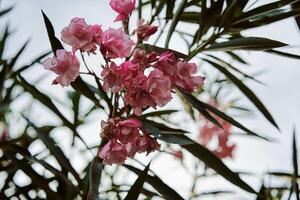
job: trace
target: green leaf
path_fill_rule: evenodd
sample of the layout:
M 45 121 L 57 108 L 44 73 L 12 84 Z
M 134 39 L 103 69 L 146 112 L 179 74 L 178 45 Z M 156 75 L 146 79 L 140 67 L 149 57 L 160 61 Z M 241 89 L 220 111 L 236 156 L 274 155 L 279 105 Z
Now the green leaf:
M 243 30 L 251 28 L 254 28 L 270 24 L 281 20 L 286 19 L 290 17 L 296 17 L 300 15 L 300 9 L 296 9 L 298 10 L 280 10 L 267 13 L 263 16 L 253 19 L 250 19 L 247 21 L 242 20 L 237 22 L 231 27 L 234 31 L 236 29 L 241 30 L 239 29 Z
M 141 19 L 142 17 L 142 0 L 138 0 L 138 8 L 137 6 L 138 12 L 138 18 Z
M 278 1 L 267 4 L 257 7 L 242 14 L 239 19 L 247 19 L 247 18 L 263 14 L 263 13 L 270 12 L 270 11 L 278 9 L 282 7 L 290 4 L 297 1 L 298 0 L 281 0 L 279 1 Z
M 20 146 L 13 144 L 9 146 L 8 149 L 13 150 L 19 153 L 23 156 L 30 162 L 34 163 L 38 163 L 42 165 L 44 168 L 48 170 L 53 174 L 60 184 L 61 185 L 63 185 L 65 193 L 60 193 L 60 196 L 64 197 L 66 199 L 73 199 L 79 192 L 78 188 L 74 186 L 70 180 L 69 181 L 67 175 L 62 174 L 62 172 L 61 172 L 43 160 L 40 160 L 32 156 L 30 152 L 26 149 Z
M 86 82 L 85 83 L 79 75 L 74 82 L 71 82 L 71 85 L 75 90 L 89 99 L 93 102 L 94 102 L 97 107 L 99 108 L 103 108 L 100 104 L 98 99 L 96 98 L 94 93 L 91 88 L 93 86 L 88 85 Z
M 101 177 L 102 171 L 104 166 L 103 165 L 99 157 L 97 156 L 96 156 L 91 163 L 90 167 L 89 176 L 90 186 L 89 184 L 89 189 L 87 197 L 87 200 L 98 200 L 99 198 L 99 188 Z
M 170 16 L 173 15 L 173 11 L 175 4 L 175 0 L 169 0 L 167 1 L 166 16 Z M 166 24 L 168 21 L 169 20 L 166 20 Z
M 29 176 L 33 183 L 37 185 L 42 189 L 44 190 L 46 194 L 48 199 L 56 199 L 58 200 L 63 199 L 60 196 L 49 187 L 49 183 L 47 179 L 36 172 L 33 169 L 26 161 L 27 160 L 21 159 L 23 160 L 19 160 L 12 155 L 8 153 L 6 155 L 11 159 L 15 166 L 16 166 L 20 169 L 28 176 Z
M 160 110 L 162 111 L 157 111 L 146 113 L 140 116 L 140 118 L 155 117 L 159 116 L 157 117 L 159 117 L 163 115 L 168 115 L 172 114 L 176 112 L 178 112 L 178 110 Z
M 177 192 L 162 181 L 158 176 L 154 175 L 147 175 L 146 180 L 147 184 L 148 183 L 155 189 L 167 200 L 184 200 Z M 142 171 L 134 167 L 129 165 L 123 164 L 123 166 L 138 175 L 142 173 Z
M 80 177 L 69 161 L 69 160 L 65 155 L 61 149 L 57 144 L 54 139 L 50 136 L 49 132 L 45 132 L 40 128 L 38 127 L 28 119 L 25 117 L 24 117 L 27 121 L 30 127 L 31 127 L 36 131 L 38 138 L 42 140 L 45 145 L 56 159 L 62 168 L 64 172 L 70 172 L 74 177 L 77 181 L 81 188 L 81 179 Z
M 55 32 L 53 26 L 51 22 L 44 12 L 42 10 L 42 16 L 43 14 L 44 21 L 47 31 L 49 39 L 53 53 L 56 55 L 56 50 L 60 49 L 64 49 L 61 43 L 55 36 Z
M 0 11 L 0 17 L 3 16 L 8 13 L 14 8 L 12 7 L 10 7 L 6 9 Z
M 16 78 L 17 84 L 18 84 L 23 87 L 25 91 L 29 92 L 33 97 L 44 105 L 54 113 L 61 119 L 65 126 L 66 126 L 72 130 L 75 131 L 75 127 L 74 126 L 58 109 L 54 104 L 50 98 L 46 95 L 42 93 L 32 85 L 27 82 L 23 77 L 19 75 L 18 78 L 17 80 Z
M 293 170 L 294 170 L 293 174 L 292 189 L 293 187 L 292 191 L 294 191 L 296 196 L 296 199 L 299 200 L 300 200 L 299 191 L 299 186 L 297 181 L 298 173 L 298 159 L 297 154 L 298 156 L 297 148 L 296 135 L 296 131 L 294 127 L 293 136 L 293 143 L 292 148 L 293 146 Z
M 272 116 L 269 112 L 264 105 L 252 91 L 241 81 L 225 68 L 216 63 L 209 60 L 203 59 L 207 62 L 213 66 L 225 75 L 232 83 L 236 85 L 241 92 L 245 94 L 245 95 L 256 107 L 265 117 L 266 119 L 278 129 L 279 129 L 278 126 Z
M 287 44 L 277 41 L 265 38 L 255 37 L 245 37 L 243 38 L 235 38 L 225 42 L 217 43 L 210 45 L 207 49 L 206 47 L 205 51 L 223 51 L 242 50 L 251 50 L 256 51 L 267 50 L 280 47 L 286 46 Z
M 148 174 L 149 166 L 150 168 L 150 163 L 149 163 L 142 172 L 141 172 L 136 180 L 128 192 L 124 200 L 137 200 L 143 188 L 144 183 Z
M 176 12 L 173 17 L 172 20 L 169 30 L 167 34 L 165 45 L 165 48 L 168 48 L 170 40 L 177 25 L 182 13 L 183 13 L 183 11 L 187 2 L 187 0 L 182 0 L 179 5 Z
M 164 141 L 168 143 L 179 144 L 189 144 L 190 142 L 190 140 L 186 140 L 186 138 L 181 136 L 184 134 L 182 133 L 186 133 L 186 131 L 179 129 L 175 129 L 168 127 L 163 124 L 159 124 L 159 123 L 147 120 L 141 120 L 142 122 L 142 130 L 151 134 L 156 138 L 160 140 Z
M 232 171 L 217 157 L 210 151 L 201 145 L 186 137 L 186 139 L 191 141 L 193 143 L 185 145 L 180 145 L 196 157 L 201 160 L 209 167 L 215 170 L 215 171 L 226 179 L 230 182 L 244 190 L 249 192 L 252 193 L 256 194 L 255 190 L 240 178 L 238 174 Z
M 205 110 L 207 113 L 208 111 L 218 116 L 224 120 L 241 129 L 242 130 L 244 130 L 247 134 L 251 135 L 267 140 L 267 139 L 255 133 L 249 129 L 242 125 L 242 124 L 235 120 L 231 117 L 210 105 L 203 102 L 197 99 L 197 98 L 190 94 L 185 93 L 181 91 L 181 92 L 183 95 L 187 100 L 189 102 L 198 110 Z
M 22 66 L 12 73 L 11 77 L 15 77 L 16 76 L 22 72 L 26 70 L 32 66 L 37 63 L 40 63 L 42 59 L 49 55 L 51 52 L 49 51 L 47 52 L 42 54 L 33 59 L 30 64 L 29 64 Z
M 298 1 L 299 2 L 295 2 L 295 3 L 291 5 L 292 10 L 300 9 L 300 2 Z M 299 31 L 300 29 L 300 16 L 296 16 L 298 17 L 295 17 L 295 20 L 298 26 Z
M 9 27 L 8 24 L 5 28 L 4 32 L 0 41 L 0 61 L 2 61 L 3 54 L 5 47 L 5 45 L 7 41 L 8 36 L 10 35 L 9 31 Z
M 22 54 L 29 43 L 29 40 L 24 43 L 24 44 L 19 50 L 13 58 L 11 59 L 10 60 L 8 66 L 9 64 L 10 68 L 11 70 L 15 65 L 17 61 L 21 55 Z
M 300 55 L 293 54 L 279 51 L 275 50 L 268 50 L 265 52 L 269 53 L 282 56 L 295 59 L 300 59 Z
M 267 200 L 268 198 L 267 192 L 265 187 L 263 183 L 258 194 L 256 200 Z
M 226 52 L 224 53 L 226 53 L 230 56 L 233 57 L 231 58 L 238 62 L 244 64 L 248 64 L 248 62 L 247 62 L 242 58 L 238 55 L 230 51 Z
M 171 49 L 159 47 L 149 44 L 140 44 L 139 47 L 143 49 L 148 53 L 150 53 L 154 51 L 160 54 L 168 51 L 174 53 L 174 55 L 178 58 L 182 58 L 184 59 L 188 57 L 188 56 L 182 53 Z

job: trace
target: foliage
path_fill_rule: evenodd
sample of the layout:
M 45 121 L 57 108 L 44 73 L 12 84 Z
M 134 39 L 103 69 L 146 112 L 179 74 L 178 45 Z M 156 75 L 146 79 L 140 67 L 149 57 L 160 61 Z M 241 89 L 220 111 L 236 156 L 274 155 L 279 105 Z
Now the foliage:
M 182 197 L 177 191 L 169 186 L 146 165 L 142 171 L 133 165 L 125 164 L 116 167 L 112 176 L 106 171 L 106 167 L 95 153 L 108 142 L 103 139 L 99 145 L 94 148 L 88 146 L 78 133 L 78 128 L 86 123 L 86 119 L 94 110 L 101 110 L 108 113 L 108 117 L 112 117 L 117 105 L 114 94 L 103 89 L 103 81 L 100 77 L 87 67 L 89 78 L 95 82 L 86 82 L 81 73 L 71 85 L 73 89 L 69 94 L 68 105 L 74 119 L 69 119 L 63 114 L 49 95 L 39 90 L 35 83 L 31 83 L 21 74 L 42 61 L 49 53 L 40 54 L 28 64 L 16 67 L 17 61 L 26 49 L 27 42 L 10 58 L 4 58 L 8 38 L 12 37 L 8 25 L 3 31 L 0 41 L 0 119 L 7 127 L 11 126 L 9 118 L 13 113 L 19 115 L 26 125 L 18 138 L 7 138 L 0 142 L 0 148 L 3 152 L 0 159 L 0 169 L 7 174 L 0 194 L 1 200 L 13 197 L 31 199 L 87 199 L 91 200 L 100 198 L 137 199 L 142 196 L 146 199 L 195 199 L 202 196 L 213 195 L 231 194 L 231 191 L 210 191 L 206 193 L 196 193 L 195 186 L 201 175 L 196 174 L 190 197 Z M 269 139 L 247 127 L 231 116 L 229 110 L 250 113 L 250 109 L 239 106 L 237 101 L 233 100 L 229 103 L 228 109 L 223 109 L 210 103 L 204 98 L 214 99 L 218 104 L 222 104 L 222 92 L 236 87 L 274 127 L 279 128 L 275 120 L 265 105 L 245 83 L 246 80 L 259 82 L 255 77 L 241 71 L 237 66 L 249 64 L 239 55 L 239 51 L 261 51 L 291 58 L 300 59 L 300 55 L 291 54 L 276 49 L 288 45 L 281 42 L 256 36 L 244 34 L 244 30 L 260 27 L 288 18 L 300 16 L 300 12 L 297 0 L 279 0 L 263 5 L 257 6 L 248 0 L 139 0 L 136 10 L 139 17 L 147 18 L 149 25 L 161 24 L 154 44 L 142 43 L 138 46 L 148 52 L 154 52 L 161 53 L 166 51 L 173 52 L 176 57 L 186 61 L 194 60 L 201 63 L 205 63 L 217 72 L 216 77 L 207 77 L 205 87 L 192 93 L 188 93 L 179 88 L 176 89 L 176 94 L 195 123 L 205 119 L 219 127 L 225 129 L 223 122 L 228 123 L 242 131 L 244 135 L 254 137 L 265 140 Z M 294 136 L 293 143 L 293 173 L 269 172 L 268 175 L 287 178 L 288 186 L 276 187 L 262 185 L 260 191 L 257 191 L 240 177 L 240 173 L 233 171 L 217 156 L 204 145 L 191 137 L 188 132 L 175 126 L 167 117 L 179 110 L 158 110 L 145 113 L 136 117 L 141 121 L 143 130 L 150 131 L 151 135 L 165 145 L 160 153 L 169 153 L 172 149 L 169 144 L 174 144 L 190 153 L 197 161 L 196 172 L 204 165 L 205 169 L 204 174 L 211 169 L 224 178 L 241 189 L 258 196 L 257 199 L 282 199 L 283 193 L 288 193 L 290 199 L 293 194 L 299 200 L 297 147 Z M 83 171 L 76 171 L 71 161 L 53 137 L 51 132 L 60 127 L 67 127 L 73 138 L 72 148 L 76 148 L 76 140 L 84 146 L 84 152 L 90 152 L 95 157 L 88 162 Z M 37 125 L 26 112 L 16 113 L 10 109 L 12 103 L 24 95 L 29 93 L 32 97 L 32 103 L 40 103 L 60 120 L 61 125 Z M 139 177 L 127 188 L 114 182 L 114 176 L 120 168 L 126 169 Z M 56 31 L 47 15 L 42 13 L 49 38 L 53 54 L 63 46 L 55 33 Z M 14 179 L 18 170 L 23 171 L 31 180 L 30 184 L 23 186 L 18 186 Z M 174 49 L 172 45 L 176 36 L 186 43 L 186 52 L 180 52 Z M 33 155 L 29 148 L 38 141 L 43 144 L 44 151 Z M 79 109 L 84 99 L 89 100 L 93 105 L 90 109 L 84 112 Z M 104 178 L 111 179 L 110 188 L 100 192 L 99 188 Z M 193 24 L 196 28 L 184 31 L 180 30 L 180 25 L 185 23 Z M 216 51 L 231 58 L 233 62 L 228 62 L 216 56 Z M 12 8 L 0 10 L 0 17 L 10 12 Z M 156 45 L 163 39 L 162 35 L 166 35 L 163 48 Z M 36 171 L 35 165 L 39 166 L 46 172 L 41 174 Z M 55 166 L 47 158 L 53 158 L 58 162 Z M 149 8 L 152 16 L 145 17 Z M 34 190 L 34 196 L 28 194 Z M 271 191 L 277 191 L 275 197 Z M 99 129 L 94 136 L 98 137 Z M 84 55 L 81 54 L 85 65 Z M 55 190 L 51 185 L 56 185 Z

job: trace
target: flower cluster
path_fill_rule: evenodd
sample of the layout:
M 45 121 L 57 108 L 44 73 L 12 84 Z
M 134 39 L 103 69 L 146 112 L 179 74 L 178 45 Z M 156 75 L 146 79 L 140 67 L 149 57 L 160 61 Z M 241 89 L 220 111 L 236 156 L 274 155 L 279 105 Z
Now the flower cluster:
M 232 125 L 229 123 L 218 117 L 214 115 L 214 118 L 222 125 L 223 129 L 215 125 L 211 122 L 207 120 L 204 120 L 205 124 L 201 127 L 199 137 L 200 143 L 204 145 L 204 146 L 208 146 L 214 137 L 217 137 L 218 143 L 217 148 L 213 150 L 213 153 L 220 158 L 233 158 L 233 152 L 236 148 L 236 144 L 230 144 L 229 142 L 229 138 L 231 134 L 232 129 Z M 213 104 L 217 105 L 219 107 L 215 101 Z
M 115 21 L 123 21 L 123 28 L 102 30 L 101 26 L 96 24 L 92 25 L 87 24 L 83 18 L 73 18 L 68 26 L 61 31 L 61 40 L 72 47 L 72 52 L 60 49 L 55 52 L 55 56 L 44 61 L 44 68 L 55 72 L 58 76 L 53 82 L 53 84 L 59 84 L 63 86 L 67 86 L 79 76 L 80 64 L 75 55 L 77 51 L 88 54 L 100 52 L 105 62 L 99 79 L 103 82 L 103 91 L 110 92 L 116 97 L 122 97 L 124 108 L 114 108 L 115 111 L 124 110 L 115 116 L 116 113 L 111 113 L 112 118 L 107 122 L 102 122 L 102 128 L 101 137 L 107 141 L 107 144 L 99 151 L 99 155 L 105 164 L 122 163 L 128 157 L 132 157 L 138 152 L 150 152 L 159 148 L 158 142 L 147 133 L 141 131 L 141 124 L 138 120 L 130 118 L 132 115 L 139 116 L 146 109 L 150 107 L 155 108 L 165 106 L 172 98 L 172 91 L 177 88 L 187 92 L 192 92 L 203 84 L 204 78 L 200 76 L 196 76 L 197 68 L 196 64 L 187 62 L 182 59 L 177 58 L 173 52 L 169 51 L 159 54 L 156 51 L 148 52 L 139 45 L 141 44 L 158 31 L 158 26 L 149 25 L 142 19 L 138 20 L 136 29 L 132 32 L 137 36 L 135 41 L 130 38 L 128 28 L 129 17 L 135 8 L 135 0 L 110 0 L 110 7 L 119 14 Z
M 103 159 L 103 163 L 108 165 L 115 164 L 121 164 L 125 161 L 127 157 L 133 158 L 137 152 L 141 153 L 143 152 L 147 152 L 147 154 L 160 148 L 160 146 L 155 138 L 151 137 L 148 133 L 143 132 L 141 129 L 142 125 L 140 121 L 136 119 L 131 118 L 123 120 L 116 118 L 112 118 L 106 122 L 102 121 L 102 128 L 101 137 L 107 141 L 108 141 L 99 151 L 99 157 Z

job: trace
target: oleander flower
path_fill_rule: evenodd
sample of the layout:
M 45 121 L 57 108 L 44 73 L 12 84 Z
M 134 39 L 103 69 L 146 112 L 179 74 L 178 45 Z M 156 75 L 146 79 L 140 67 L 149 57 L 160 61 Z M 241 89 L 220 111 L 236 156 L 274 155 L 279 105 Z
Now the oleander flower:
M 131 13 L 132 13 L 135 8 L 135 0 L 110 0 L 110 5 L 113 10 L 119 14 L 114 21 L 121 21 L 126 20 Z
M 143 22 L 145 22 L 145 20 L 143 19 L 139 19 L 137 23 L 137 29 L 135 31 L 137 35 L 138 41 L 147 40 L 148 40 L 149 37 L 157 32 L 158 28 L 158 26 L 153 26 Z
M 123 164 L 126 159 L 127 155 L 127 153 L 126 146 L 119 143 L 115 140 L 110 140 L 109 142 L 102 147 L 99 151 L 99 156 L 102 160 L 103 158 L 103 164 L 109 165 L 114 164 Z
M 120 81 L 125 88 L 130 89 L 131 87 L 131 85 L 135 84 L 134 82 L 139 74 L 143 72 L 143 70 L 141 71 L 138 64 L 136 64 L 131 61 L 124 61 L 119 67 L 118 73 L 120 80 Z
M 136 141 L 136 138 L 138 138 L 140 134 L 139 132 L 141 127 L 141 121 L 137 120 L 138 119 L 128 118 L 130 119 L 123 120 L 119 122 L 118 123 L 116 127 L 116 138 L 122 143 L 130 143 Z
M 201 127 L 200 131 L 199 138 L 200 143 L 207 147 L 208 147 L 210 142 L 215 138 L 217 139 L 217 147 L 211 151 L 215 154 L 215 155 L 222 159 L 225 158 L 233 158 L 233 152 L 236 148 L 236 144 L 229 144 L 229 140 L 231 135 L 232 126 L 229 122 L 225 121 L 219 117 L 218 117 L 214 115 L 212 116 L 221 124 L 223 128 L 221 128 L 215 125 L 211 122 L 206 119 L 204 119 L 205 124 Z M 210 101 L 208 102 L 216 107 L 220 107 L 216 101 Z
M 122 58 L 130 56 L 132 48 L 135 44 L 129 37 L 122 29 L 123 28 L 116 29 L 110 28 L 102 33 L 102 44 L 101 48 L 103 53 L 105 54 L 104 56 L 111 59 L 116 58 Z
M 177 64 L 177 60 L 174 54 L 174 53 L 168 51 L 163 53 L 159 56 L 159 57 L 158 61 L 154 64 L 154 68 L 155 67 L 161 71 L 166 75 L 170 76 L 171 77 L 175 75 L 177 71 L 177 67 L 176 69 Z
M 142 137 L 140 138 L 139 143 L 139 152 L 141 153 L 146 152 L 147 154 L 147 155 L 152 152 L 156 150 L 159 150 L 160 149 L 160 145 L 155 138 L 151 137 L 149 134 L 145 133 L 144 133 Z
M 46 59 L 43 63 L 45 69 L 48 70 L 55 72 L 58 76 L 53 82 L 53 84 L 59 84 L 63 86 L 69 86 L 69 84 L 75 80 L 79 75 L 80 63 L 76 56 L 70 52 L 67 51 L 63 49 L 60 49 L 56 51 L 56 56 L 49 58 Z
M 155 52 L 154 51 L 148 54 L 147 55 L 146 51 L 140 48 L 135 48 L 132 54 L 132 62 L 138 64 L 140 69 L 140 71 L 142 71 L 150 66 L 150 64 L 156 61 L 157 61 L 157 53 Z
M 165 76 L 160 70 L 156 69 L 149 73 L 149 77 L 143 76 L 138 76 L 135 81 L 136 85 L 132 85 L 132 87 L 128 89 L 125 95 L 125 103 L 132 106 L 135 114 L 140 115 L 142 111 L 142 109 L 150 106 L 156 109 L 156 105 L 161 107 L 165 105 L 172 99 L 171 92 L 171 83 L 169 77 Z
M 74 54 L 79 48 L 82 51 L 94 53 L 97 47 L 96 48 L 96 43 L 100 43 L 101 42 L 102 32 L 101 26 L 97 25 L 87 25 L 84 19 L 76 17 L 71 20 L 70 24 L 61 31 L 61 37 L 62 41 L 71 46 L 72 46 L 72 50 Z
M 172 98 L 171 93 L 171 82 L 169 78 L 170 77 L 165 76 L 160 70 L 154 69 L 149 75 L 147 79 L 146 89 L 147 91 L 153 99 L 155 103 L 156 104 L 161 107 L 166 105 Z
M 177 71 L 175 75 L 171 77 L 172 82 L 178 87 L 182 89 L 187 92 L 191 92 L 201 86 L 202 86 L 205 79 L 204 77 L 199 76 L 195 76 L 192 74 L 196 73 L 197 69 L 197 65 L 194 63 L 190 63 L 182 61 L 178 61 L 176 67 Z
M 3 142 L 9 140 L 10 136 L 9 138 L 9 133 L 8 129 L 4 123 L 0 122 L 0 142 Z
M 113 62 L 111 62 L 109 67 L 107 66 L 102 70 L 101 75 L 104 81 L 103 88 L 106 91 L 108 91 L 110 88 L 113 93 L 117 93 L 118 92 L 122 89 L 121 82 L 118 72 L 119 71 L 119 67 Z
M 182 161 L 183 159 L 183 152 L 180 150 L 172 150 L 170 153 L 176 158 Z
M 114 138 L 116 133 L 116 129 L 117 123 L 121 120 L 118 118 L 110 118 L 107 122 L 102 120 L 101 123 L 101 129 L 102 129 L 100 134 L 101 138 L 106 139 L 104 140 L 109 140 Z

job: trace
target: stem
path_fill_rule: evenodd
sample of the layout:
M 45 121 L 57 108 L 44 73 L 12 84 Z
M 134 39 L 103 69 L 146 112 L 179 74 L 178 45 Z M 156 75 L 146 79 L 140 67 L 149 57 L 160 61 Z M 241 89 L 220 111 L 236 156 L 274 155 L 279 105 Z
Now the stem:
M 225 29 L 221 31 L 220 31 L 216 34 L 213 35 L 207 40 L 199 47 L 193 51 L 191 53 L 187 59 L 187 61 L 191 60 L 192 58 L 202 51 L 210 44 L 214 42 L 215 42 L 215 40 L 219 38 L 225 31 Z
M 88 68 L 90 67 L 88 67 L 86 62 L 82 51 L 80 51 L 81 57 L 83 61 L 84 65 L 89 73 L 92 74 L 91 70 Z

